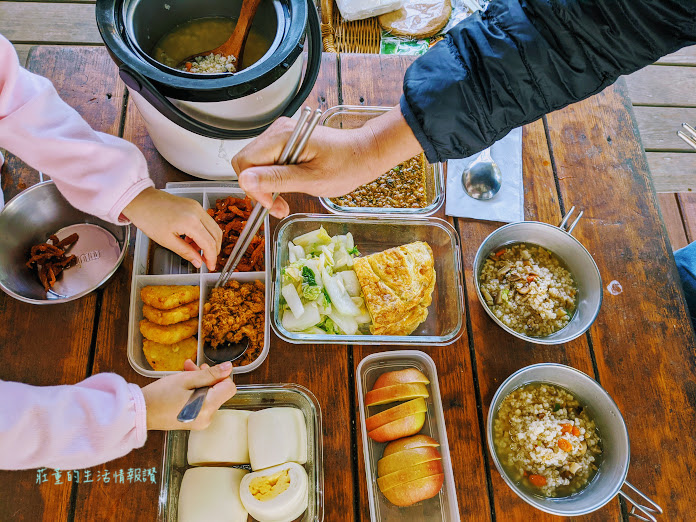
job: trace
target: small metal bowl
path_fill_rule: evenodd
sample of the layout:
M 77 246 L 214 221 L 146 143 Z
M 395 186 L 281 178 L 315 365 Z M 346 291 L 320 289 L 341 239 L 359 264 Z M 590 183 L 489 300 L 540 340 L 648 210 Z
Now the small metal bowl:
M 654 515 L 663 513 L 661 507 L 626 481 L 630 458 L 630 446 L 627 428 L 617 405 L 606 391 L 594 380 L 585 374 L 571 367 L 559 364 L 543 363 L 528 366 L 519 370 L 506 379 L 498 389 L 492 400 L 487 419 L 487 437 L 488 447 L 496 467 L 504 480 L 517 495 L 531 505 L 545 512 L 561 516 L 578 516 L 593 512 L 606 504 L 618 494 L 632 505 L 631 514 L 648 521 L 655 521 Z M 534 495 L 523 489 L 507 474 L 497 455 L 493 439 L 494 420 L 502 402 L 511 392 L 523 385 L 536 382 L 552 384 L 563 388 L 573 394 L 595 422 L 601 439 L 603 454 L 597 473 L 587 486 L 578 492 L 567 497 L 551 498 Z M 630 492 L 621 491 L 625 485 Z M 637 501 L 631 495 L 636 495 L 641 499 Z
M 502 328 L 516 337 L 532 343 L 552 345 L 566 343 L 578 337 L 588 330 L 598 315 L 603 297 L 602 282 L 598 267 L 590 254 L 582 244 L 570 234 L 582 216 L 582 211 L 572 224 L 566 229 L 567 222 L 576 207 L 572 207 L 558 227 L 543 222 L 527 221 L 508 224 L 491 233 L 480 246 L 474 259 L 474 281 L 478 297 L 487 314 Z M 485 262 L 491 252 L 496 252 L 502 247 L 518 243 L 533 244 L 548 249 L 561 259 L 572 275 L 577 285 L 577 306 L 572 318 L 566 326 L 550 335 L 543 337 L 532 337 L 518 332 L 506 325 L 490 310 L 481 292 L 479 279 Z
M 98 288 L 112 276 L 125 257 L 130 236 L 129 228 L 112 224 L 80 211 L 71 206 L 60 193 L 52 181 L 37 184 L 23 191 L 8 202 L 0 214 L 0 288 L 14 299 L 33 304 L 55 304 L 75 300 Z M 77 254 L 78 264 L 62 273 L 53 289 L 47 293 L 33 271 L 26 267 L 31 246 L 47 241 L 50 234 L 57 234 L 61 239 L 73 232 L 77 232 L 80 237 L 67 254 Z

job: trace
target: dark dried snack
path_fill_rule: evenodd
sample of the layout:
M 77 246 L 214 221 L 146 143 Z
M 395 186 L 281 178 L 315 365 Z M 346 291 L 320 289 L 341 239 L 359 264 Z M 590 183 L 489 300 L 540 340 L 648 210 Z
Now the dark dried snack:
M 223 232 L 222 249 L 217 259 L 216 272 L 222 271 L 248 219 L 253 208 L 253 204 L 250 198 L 241 199 L 230 197 L 216 200 L 215 208 L 208 209 L 208 213 L 218 224 Z M 265 248 L 263 226 L 262 226 L 252 240 L 235 271 L 241 272 L 264 271 L 264 252 Z
M 60 241 L 56 235 L 51 235 L 47 242 L 32 246 L 30 250 L 29 259 L 26 263 L 27 267 L 35 271 L 39 280 L 47 292 L 53 287 L 57 280 L 57 277 L 65 270 L 77 264 L 77 257 L 74 255 L 66 255 L 67 250 L 79 239 L 78 234 L 72 234 Z

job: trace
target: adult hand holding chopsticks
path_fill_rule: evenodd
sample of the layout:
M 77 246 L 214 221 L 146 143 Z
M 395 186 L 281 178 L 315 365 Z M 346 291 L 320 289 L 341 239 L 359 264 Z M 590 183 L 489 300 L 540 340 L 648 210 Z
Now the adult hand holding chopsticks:
M 232 160 L 232 165 L 238 175 L 241 188 L 251 197 L 270 210 L 273 216 L 281 218 L 289 214 L 289 205 L 279 196 L 273 204 L 273 193 L 301 192 L 316 196 L 336 197 L 346 194 L 363 184 L 372 181 L 394 166 L 420 152 L 421 147 L 400 113 L 396 108 L 383 116 L 371 120 L 364 126 L 358 129 L 340 130 L 321 126 L 317 127 L 294 165 L 278 165 L 281 154 L 295 126 L 294 119 L 280 118 L 255 140 L 239 152 Z

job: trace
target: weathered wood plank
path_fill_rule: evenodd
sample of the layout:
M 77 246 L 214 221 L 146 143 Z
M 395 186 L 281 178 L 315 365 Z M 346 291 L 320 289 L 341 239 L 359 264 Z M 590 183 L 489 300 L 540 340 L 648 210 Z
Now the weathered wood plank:
M 30 50 L 34 46 L 30 44 L 18 44 L 14 46 L 18 54 L 19 62 L 21 66 L 26 66 L 27 60 Z
M 526 343 L 506 333 L 491 320 L 478 300 L 474 284 L 473 261 L 479 246 L 488 235 L 501 225 L 497 223 L 459 219 L 468 303 L 482 405 L 485 420 L 494 393 L 506 378 L 520 368 L 536 363 L 553 362 L 569 365 L 593 376 L 590 347 L 585 336 L 564 345 L 548 346 Z M 557 224 L 562 218 L 543 121 L 539 120 L 523 128 L 523 171 L 525 191 L 525 219 Z M 491 470 L 496 520 L 559 520 L 559 518 L 535 510 L 519 498 L 505 483 L 496 469 L 487 450 L 486 454 Z M 620 516 L 617 501 L 613 501 L 599 511 L 583 519 L 587 520 L 618 520 Z M 581 222 L 578 227 L 587 226 Z M 571 200 L 568 205 L 576 203 Z
M 487 520 L 491 518 L 489 499 L 486 494 L 487 484 L 479 426 L 473 374 L 466 332 L 452 345 L 437 348 L 419 347 L 433 358 L 438 370 L 441 392 L 460 513 L 464 520 Z M 341 81 L 342 103 L 350 105 L 392 106 L 397 104 L 402 91 L 403 75 L 414 58 L 401 56 L 382 56 L 378 61 L 369 55 L 341 54 Z M 361 514 L 362 520 L 369 520 L 364 462 L 360 427 L 357 426 L 359 475 L 359 495 L 362 507 Z M 391 347 L 381 346 L 377 348 L 355 346 L 353 350 L 354 369 L 366 355 Z M 440 210 L 438 217 L 444 218 L 444 209 Z M 370 70 L 374 71 L 371 75 L 365 73 Z
M 646 155 L 656 192 L 685 192 L 696 190 L 696 153 L 678 152 L 647 152 Z
M 696 342 L 681 296 L 678 277 L 652 188 L 645 158 L 637 134 L 625 85 L 619 82 L 598 95 L 548 116 L 550 138 L 563 199 L 585 209 L 584 223 L 573 233 L 588 248 L 598 265 L 605 284 L 617 280 L 623 290 L 605 293 L 601 312 L 591 329 L 591 336 L 601 383 L 617 403 L 624 416 L 631 439 L 631 467 L 628 479 L 667 509 L 671 519 L 689 518 L 696 495 L 693 485 L 696 475 L 692 462 L 696 449 L 696 440 L 682 435 L 695 424 L 694 395 Z
M 678 195 L 673 193 L 658 193 L 657 197 L 661 214 L 667 230 L 672 250 L 676 250 L 684 246 L 688 243 L 679 205 Z
M 696 46 L 689 46 L 669 55 L 665 56 L 658 60 L 657 64 L 664 65 L 681 65 L 696 66 Z
M 696 241 L 696 193 L 685 193 L 677 194 L 687 236 L 688 243 Z
M 87 377 L 93 329 L 99 294 L 93 293 L 76 301 L 56 306 L 34 306 L 16 301 L 2 292 L 0 296 L 0 313 L 7 328 L 0 329 L 0 352 L 4 362 L 0 374 L 0 378 L 38 385 L 73 384 Z M 30 70 L 50 78 L 63 98 L 74 107 L 98 130 L 107 132 L 118 126 L 123 97 L 106 94 L 119 92 L 115 76 L 103 75 L 104 64 L 111 65 L 90 51 L 78 53 L 66 49 L 42 48 L 33 53 L 27 66 Z M 71 487 L 63 474 L 62 485 L 54 484 L 55 479 L 51 476 L 46 484 L 36 484 L 36 471 L 21 472 L 0 472 L 0 511 L 14 520 L 42 520 L 59 521 L 68 519 Z M 36 173 L 10 154 L 3 172 L 5 195 L 10 197 L 37 181 Z
M 645 151 L 679 151 L 696 153 L 696 151 L 680 138 L 676 134 L 683 122 L 696 126 L 696 108 L 636 106 L 634 112 Z
M 0 33 L 14 43 L 64 43 L 101 44 L 102 41 L 97 28 L 94 5 L 85 3 L 52 3 L 30 2 L 2 1 L 0 5 Z
M 693 87 L 696 83 L 696 67 L 663 66 L 651 65 L 625 77 L 629 95 L 633 105 L 669 106 L 686 107 L 696 107 L 696 91 Z

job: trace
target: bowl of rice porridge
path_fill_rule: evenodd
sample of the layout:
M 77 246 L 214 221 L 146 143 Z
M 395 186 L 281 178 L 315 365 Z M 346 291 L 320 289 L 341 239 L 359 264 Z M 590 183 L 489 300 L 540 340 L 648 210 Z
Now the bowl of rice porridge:
M 598 315 L 601 306 L 603 291 L 599 270 L 591 255 L 571 233 L 583 213 L 566 229 L 566 224 L 574 208 L 566 216 L 559 227 L 541 222 L 528 221 L 508 224 L 496 230 L 487 237 L 478 249 L 474 262 L 474 280 L 479 299 L 486 312 L 501 327 L 514 336 L 537 344 L 562 344 L 578 337 L 587 331 Z
M 544 363 L 526 367 L 511 375 L 498 389 L 492 400 L 487 419 L 487 437 L 489 450 L 496 467 L 509 487 L 526 502 L 543 511 L 562 516 L 575 516 L 590 513 L 604 506 L 618 494 L 622 496 L 641 514 L 650 516 L 662 512 L 661 508 L 626 481 L 629 467 L 630 447 L 627 428 L 615 402 L 599 384 L 584 373 L 565 365 Z M 636 495 L 640 497 L 644 505 L 632 501 Z M 625 485 L 629 493 L 622 491 Z

